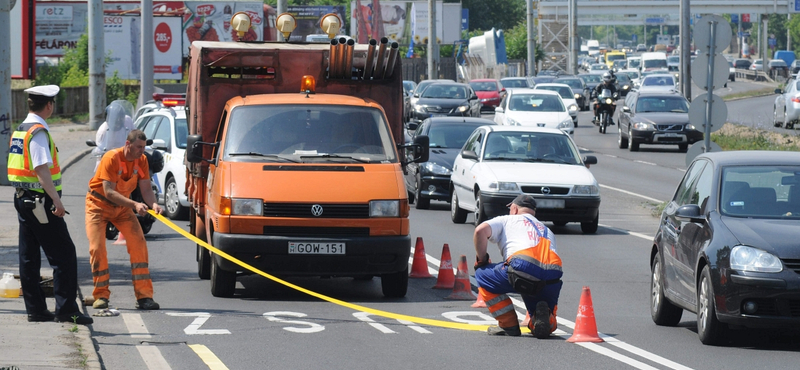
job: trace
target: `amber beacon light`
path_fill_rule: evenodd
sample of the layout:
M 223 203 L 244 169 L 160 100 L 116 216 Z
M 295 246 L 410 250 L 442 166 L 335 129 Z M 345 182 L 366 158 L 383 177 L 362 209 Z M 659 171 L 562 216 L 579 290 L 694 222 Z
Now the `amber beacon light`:
M 312 76 L 308 75 L 304 75 L 301 80 L 301 93 L 315 93 L 315 78 Z

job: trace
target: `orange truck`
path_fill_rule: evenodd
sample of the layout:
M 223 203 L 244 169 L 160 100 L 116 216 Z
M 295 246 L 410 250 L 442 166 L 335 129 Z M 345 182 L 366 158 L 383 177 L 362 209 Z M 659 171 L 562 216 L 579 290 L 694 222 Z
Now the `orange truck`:
M 186 102 L 189 133 L 187 140 L 187 195 L 190 202 L 190 232 L 217 248 L 265 272 L 279 276 L 351 277 L 369 279 L 379 275 L 384 296 L 403 297 L 407 292 L 410 249 L 409 206 L 403 176 L 406 163 L 428 161 L 428 137 L 406 144 L 402 130 L 403 100 L 402 72 L 396 43 L 370 41 L 370 45 L 355 45 L 352 39 L 328 44 L 260 42 L 241 43 L 196 41 L 191 44 Z M 237 276 L 247 272 L 243 268 L 197 245 L 198 276 L 211 280 L 211 294 L 218 297 L 234 296 Z

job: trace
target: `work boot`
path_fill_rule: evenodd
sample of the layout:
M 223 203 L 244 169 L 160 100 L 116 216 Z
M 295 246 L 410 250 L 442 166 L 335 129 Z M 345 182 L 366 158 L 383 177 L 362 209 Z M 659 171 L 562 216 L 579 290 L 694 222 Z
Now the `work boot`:
M 160 309 L 160 308 L 159 304 L 155 302 L 152 298 L 143 298 L 138 300 L 137 299 L 136 307 L 137 309 L 146 310 L 156 310 Z
M 41 312 L 29 314 L 28 313 L 27 318 L 28 322 L 49 322 L 54 321 L 55 317 L 55 315 L 51 312 L 47 310 Z
M 97 298 L 91 306 L 95 309 L 105 309 L 109 307 L 109 300 L 105 298 Z
M 549 337 L 551 332 L 550 321 L 550 309 L 546 302 L 540 300 L 536 306 L 533 320 L 529 324 L 529 328 L 535 337 L 541 339 Z
M 487 330 L 488 335 L 505 336 L 521 336 L 521 331 L 518 325 L 510 328 L 504 328 L 497 326 L 490 326 Z

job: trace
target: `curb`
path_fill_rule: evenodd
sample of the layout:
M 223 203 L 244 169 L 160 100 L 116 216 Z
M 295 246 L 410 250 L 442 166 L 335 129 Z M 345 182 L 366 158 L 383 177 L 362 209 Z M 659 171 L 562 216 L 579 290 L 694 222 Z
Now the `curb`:
M 66 172 L 66 170 L 85 156 L 89 154 L 92 150 L 93 148 L 89 147 L 79 152 L 74 154 L 64 162 L 65 163 L 61 166 L 62 172 Z

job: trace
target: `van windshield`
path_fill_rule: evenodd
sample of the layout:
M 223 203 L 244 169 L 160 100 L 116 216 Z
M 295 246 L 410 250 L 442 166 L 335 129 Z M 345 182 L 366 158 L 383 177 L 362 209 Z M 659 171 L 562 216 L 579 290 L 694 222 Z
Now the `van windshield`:
M 319 105 L 255 105 L 237 107 L 232 110 L 227 126 L 227 134 L 223 155 L 225 160 L 268 162 L 370 162 L 395 163 L 397 159 L 388 125 L 381 111 L 374 108 L 347 106 Z
M 645 69 L 658 68 L 667 68 L 667 63 L 666 59 L 649 59 L 644 61 L 644 67 Z

